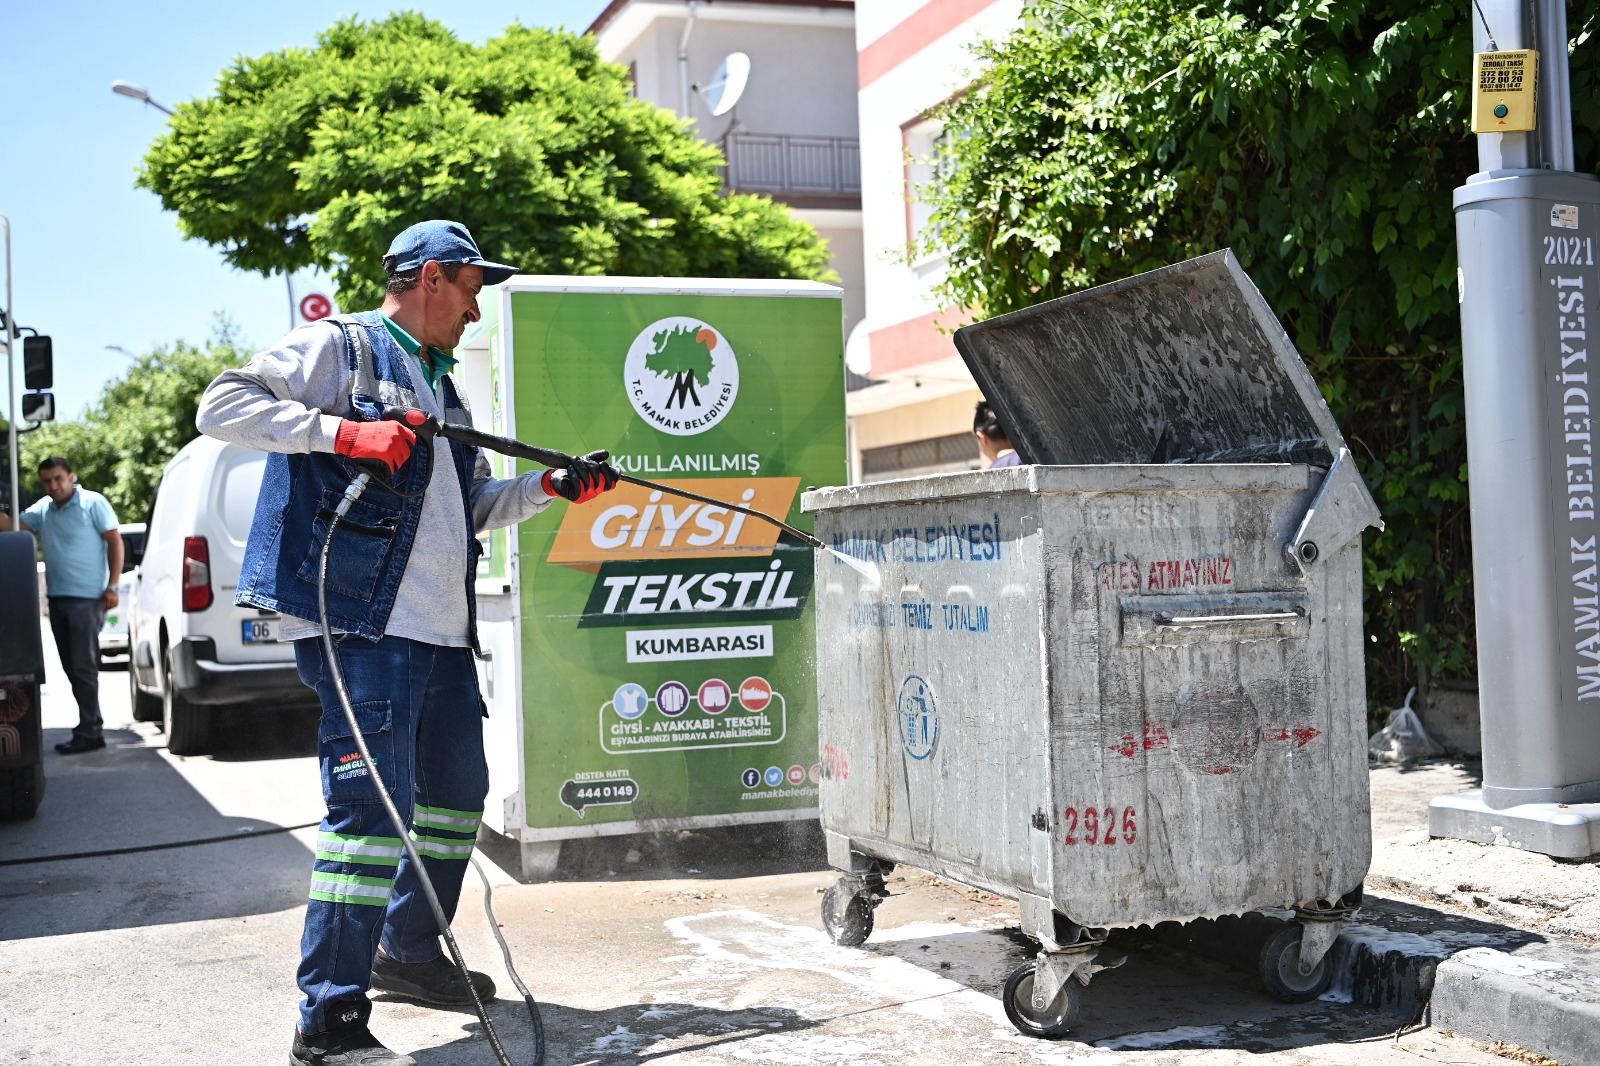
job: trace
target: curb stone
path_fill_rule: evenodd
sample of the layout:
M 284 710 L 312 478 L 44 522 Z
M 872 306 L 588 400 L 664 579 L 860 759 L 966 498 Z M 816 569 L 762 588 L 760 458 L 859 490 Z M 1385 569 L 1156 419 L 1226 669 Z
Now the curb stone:
M 1485 946 L 1461 951 L 1437 965 L 1431 1006 L 1432 1024 L 1483 1041 L 1506 1041 L 1557 1060 L 1562 1066 L 1600 1066 L 1600 951 L 1580 945 L 1547 941 L 1531 944 L 1513 953 Z
M 1428 1024 L 1489 1043 L 1504 1041 L 1555 1059 L 1563 1066 L 1600 1066 L 1600 950 L 1568 939 L 1505 926 L 1369 893 L 1355 921 L 1343 931 L 1328 957 L 1334 976 L 1323 1001 L 1352 1003 L 1388 1012 L 1403 1020 L 1421 1019 L 1426 1011 Z M 1279 911 L 1156 926 L 1155 935 L 1164 942 L 1254 973 L 1263 943 L 1293 915 Z

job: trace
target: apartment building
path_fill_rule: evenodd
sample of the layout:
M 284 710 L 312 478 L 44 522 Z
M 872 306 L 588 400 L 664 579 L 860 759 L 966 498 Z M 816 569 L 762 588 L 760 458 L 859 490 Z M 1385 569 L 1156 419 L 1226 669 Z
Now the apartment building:
M 1004 38 L 1019 22 L 1023 0 L 872 0 L 857 5 L 855 22 L 861 155 L 866 318 L 851 340 L 847 356 L 853 370 L 879 383 L 848 394 L 853 481 L 867 481 L 978 467 L 981 463 L 971 428 L 974 405 L 982 397 L 954 347 L 950 332 L 967 320 L 961 309 L 942 305 L 933 292 L 945 269 L 944 257 L 916 249 L 928 217 L 917 191 L 935 174 L 943 129 L 930 113 L 972 83 L 975 63 L 970 45 L 983 38 Z
M 933 292 L 945 269 L 943 256 L 917 251 L 928 213 L 918 194 L 938 165 L 943 129 L 931 112 L 972 83 L 974 41 L 1004 37 L 1021 20 L 1022 0 L 613 0 L 589 28 L 605 58 L 628 67 L 638 96 L 692 119 L 700 135 L 724 148 L 729 189 L 762 193 L 787 204 L 831 242 L 832 264 L 844 288 L 851 481 L 859 482 L 978 467 L 981 460 L 970 427 L 980 393 L 952 344 L 950 331 L 967 320 L 960 308 L 943 306 Z M 711 117 L 702 91 L 726 55 L 737 50 L 751 57 L 750 82 L 733 113 Z
M 845 331 L 853 330 L 865 315 L 859 140 L 857 136 L 855 3 L 848 0 L 613 0 L 588 28 L 604 58 L 629 68 L 637 96 L 692 120 L 699 136 L 722 147 L 727 163 L 724 180 L 731 191 L 763 194 L 786 204 L 830 242 L 831 264 L 844 290 Z M 732 112 L 712 117 L 704 91 L 728 54 L 742 51 L 751 61 L 747 86 Z

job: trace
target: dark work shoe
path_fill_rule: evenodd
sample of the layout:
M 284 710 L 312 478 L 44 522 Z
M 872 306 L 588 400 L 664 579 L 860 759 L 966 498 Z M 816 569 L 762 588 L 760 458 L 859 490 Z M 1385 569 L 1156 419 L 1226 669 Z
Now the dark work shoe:
M 105 748 L 106 744 L 103 737 L 87 738 L 75 735 L 69 741 L 56 744 L 54 749 L 59 753 L 65 755 L 78 754 Z
M 429 1005 L 444 1007 L 472 1007 L 472 999 L 455 966 L 448 956 L 442 955 L 426 963 L 405 963 L 394 960 L 380 951 L 376 957 L 372 972 L 372 990 L 392 993 Z M 480 1001 L 486 1003 L 494 998 L 495 985 L 488 975 L 475 971 L 469 971 Z
M 376 1040 L 364 1023 L 307 1037 L 296 1031 L 291 1050 L 291 1066 L 417 1066 L 416 1059 L 389 1050 Z

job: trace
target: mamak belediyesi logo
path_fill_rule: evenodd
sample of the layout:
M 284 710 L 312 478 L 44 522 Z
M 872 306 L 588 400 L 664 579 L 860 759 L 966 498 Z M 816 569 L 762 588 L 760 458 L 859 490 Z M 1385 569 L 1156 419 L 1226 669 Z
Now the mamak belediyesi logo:
M 625 363 L 625 380 L 632 405 L 642 418 L 658 429 L 673 435 L 687 436 L 702 433 L 719 422 L 730 411 L 738 392 L 739 372 L 736 356 L 724 335 L 698 318 L 675 316 L 656 321 L 640 332 L 630 346 Z

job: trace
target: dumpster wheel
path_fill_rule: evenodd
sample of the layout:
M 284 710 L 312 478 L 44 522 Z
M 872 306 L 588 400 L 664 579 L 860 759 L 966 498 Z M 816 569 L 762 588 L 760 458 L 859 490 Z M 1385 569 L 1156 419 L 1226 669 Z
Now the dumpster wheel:
M 1037 961 L 1029 961 L 1014 971 L 1008 979 L 1003 992 L 1002 1001 L 1006 1016 L 1017 1030 L 1027 1036 L 1045 1039 L 1060 1039 L 1066 1037 L 1077 1022 L 1082 1006 L 1082 986 L 1077 979 L 1067 979 L 1046 1011 L 1040 1012 L 1033 1006 L 1033 990 Z
M 1304 929 L 1298 922 L 1290 922 L 1277 931 L 1262 947 L 1259 962 L 1260 974 L 1266 991 L 1283 1002 L 1292 1003 L 1307 1002 L 1320 996 L 1329 986 L 1332 972 L 1327 955 L 1323 956 L 1309 974 L 1300 973 L 1301 943 Z
M 864 943 L 873 930 L 873 903 L 864 892 L 855 890 L 847 879 L 840 879 L 825 891 L 821 905 L 821 916 L 826 930 L 835 944 L 847 947 L 857 947 Z

